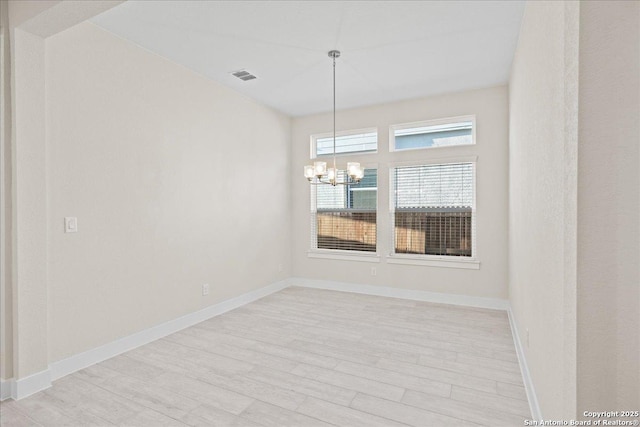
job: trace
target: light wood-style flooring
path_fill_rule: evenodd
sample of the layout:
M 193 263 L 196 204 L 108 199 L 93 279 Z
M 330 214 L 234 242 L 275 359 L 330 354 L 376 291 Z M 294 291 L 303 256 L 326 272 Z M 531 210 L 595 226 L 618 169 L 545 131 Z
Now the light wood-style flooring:
M 522 426 L 530 414 L 506 312 L 314 289 L 291 287 L 252 303 L 58 380 L 52 388 L 19 401 L 6 401 L 0 407 L 1 426 L 198 426 L 299 427 L 332 426 L 356 427 L 435 426 Z

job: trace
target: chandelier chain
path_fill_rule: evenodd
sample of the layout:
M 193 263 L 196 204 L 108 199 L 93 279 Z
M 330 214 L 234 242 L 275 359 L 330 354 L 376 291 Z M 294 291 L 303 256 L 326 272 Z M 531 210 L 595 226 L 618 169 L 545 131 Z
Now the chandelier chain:
M 345 171 L 345 178 L 340 182 L 338 178 L 337 158 L 336 123 L 336 60 L 340 55 L 340 51 L 336 50 L 332 50 L 327 53 L 333 60 L 332 80 L 333 88 L 333 152 L 333 158 L 332 167 L 327 169 L 327 163 L 319 160 L 313 164 L 304 166 L 304 174 L 311 185 L 329 184 L 333 186 L 340 185 L 354 185 L 359 183 L 364 176 L 364 170 L 358 162 L 347 162 L 347 167 Z M 322 178 L 327 173 L 327 180 Z
M 333 55 L 333 167 L 336 174 L 335 180 L 337 180 L 336 155 L 336 80 L 335 76 L 336 62 L 336 57 L 337 56 Z

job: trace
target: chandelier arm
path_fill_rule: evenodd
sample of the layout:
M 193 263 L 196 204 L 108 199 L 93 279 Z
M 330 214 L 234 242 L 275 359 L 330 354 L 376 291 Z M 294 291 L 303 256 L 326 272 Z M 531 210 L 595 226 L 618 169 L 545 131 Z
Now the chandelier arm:
M 334 186 L 343 185 L 352 185 L 355 183 L 351 182 L 338 182 L 334 183 L 326 181 L 321 181 L 317 182 L 310 182 L 310 185 L 330 185 Z
M 311 185 L 330 185 L 334 186 L 341 185 L 357 185 L 361 182 L 360 181 L 356 181 L 352 179 L 350 177 L 344 182 L 334 181 L 336 182 L 328 181 L 324 181 L 320 179 L 316 180 L 317 181 L 310 180 L 309 183 Z

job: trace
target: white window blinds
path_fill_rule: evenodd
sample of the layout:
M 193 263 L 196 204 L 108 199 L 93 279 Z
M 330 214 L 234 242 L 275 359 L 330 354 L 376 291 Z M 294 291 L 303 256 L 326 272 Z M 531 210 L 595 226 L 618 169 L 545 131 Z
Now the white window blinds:
M 398 253 L 428 255 L 473 257 L 475 239 L 475 198 L 474 163 L 454 163 L 400 167 L 392 169 L 391 203 L 394 228 L 394 252 Z
M 311 218 L 312 248 L 317 249 L 375 252 L 377 245 L 376 237 L 377 233 L 377 169 L 365 169 L 364 177 L 359 184 L 351 185 L 318 185 L 312 187 Z M 345 171 L 339 171 L 338 179 L 343 182 L 347 179 Z

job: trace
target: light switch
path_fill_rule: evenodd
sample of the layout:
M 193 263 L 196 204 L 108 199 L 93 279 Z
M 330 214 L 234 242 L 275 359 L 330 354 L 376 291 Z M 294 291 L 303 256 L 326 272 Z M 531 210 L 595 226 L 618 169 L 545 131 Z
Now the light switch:
M 65 233 L 74 233 L 78 231 L 77 217 L 66 217 L 64 218 L 65 222 Z

